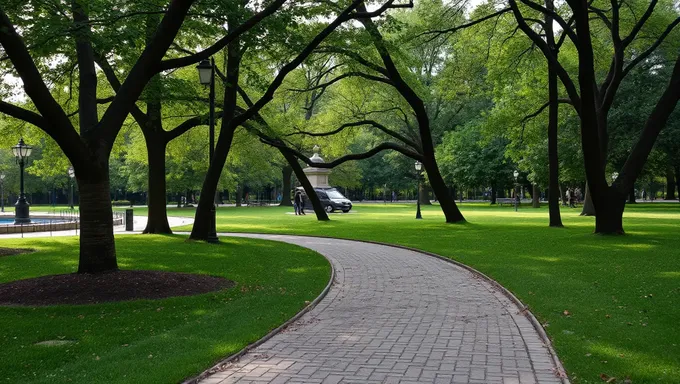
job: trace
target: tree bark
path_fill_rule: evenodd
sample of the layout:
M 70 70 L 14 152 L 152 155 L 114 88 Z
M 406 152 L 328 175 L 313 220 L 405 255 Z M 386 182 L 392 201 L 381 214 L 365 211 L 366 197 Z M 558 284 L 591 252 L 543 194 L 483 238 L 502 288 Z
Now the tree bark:
M 118 270 L 113 230 L 112 210 L 109 179 L 108 159 L 97 170 L 98 172 L 88 172 L 82 176 L 76 166 L 76 177 L 80 193 L 80 255 L 78 273 L 100 273 Z
M 279 205 L 281 206 L 285 206 L 289 207 L 293 206 L 290 196 L 292 188 L 291 185 L 291 177 L 293 172 L 293 168 L 289 165 L 287 165 L 282 168 L 282 191 L 281 193 L 282 197 L 281 201 Z
M 532 207 L 535 208 L 540 208 L 540 191 L 537 185 L 533 183 L 532 188 Z
M 236 194 L 236 207 L 241 207 L 242 205 L 243 193 L 243 189 L 241 185 L 238 185 L 236 191 L 235 196 Z
M 494 183 L 491 188 L 491 198 L 490 196 L 491 201 L 490 204 L 493 205 L 497 204 L 497 189 Z
M 429 189 L 426 184 L 425 182 L 421 182 L 420 185 L 419 195 L 420 199 L 420 204 L 423 205 L 432 205 L 429 195 Z
M 558 95 L 558 76 L 554 67 L 548 63 L 548 98 L 549 102 L 548 131 L 549 186 L 548 194 L 549 224 L 550 227 L 564 227 L 561 220 L 560 203 L 559 172 L 558 141 L 558 116 L 559 112 Z M 548 46 L 557 59 L 558 50 L 555 46 L 553 22 L 553 18 L 548 14 L 546 14 L 546 34 Z M 546 9 L 554 10 L 554 4 L 553 0 L 545 0 Z
M 678 194 L 678 198 L 680 201 L 680 166 L 674 166 L 675 175 L 675 179 L 677 186 Z
M 295 156 L 291 153 L 280 147 L 279 149 L 281 153 L 289 164 L 298 180 L 304 189 L 307 196 L 311 203 L 318 221 L 328 221 L 330 220 L 312 185 L 311 184 Z
M 635 188 L 630 188 L 630 190 L 628 196 L 628 203 L 631 204 L 635 204 L 636 202 Z
M 622 219 L 623 213 L 625 206 L 625 196 L 620 196 L 616 191 L 612 190 L 608 197 L 608 198 L 604 200 L 604 204 L 600 204 L 600 207 L 596 216 L 596 224 L 595 233 L 600 234 L 624 234 Z
M 212 160 L 202 186 L 201 195 L 209 198 L 201 198 L 198 205 L 190 238 L 194 240 L 208 240 L 211 231 L 212 211 L 214 204 L 214 197 L 217 190 L 219 179 L 230 150 L 237 125 L 232 122 L 236 114 L 240 65 L 243 53 L 241 49 L 240 39 L 236 38 L 227 46 L 227 63 L 225 87 L 223 101 L 223 116 L 219 135 Z M 233 19 L 229 19 L 230 28 L 236 24 Z
M 675 200 L 676 198 L 676 183 L 674 175 L 674 171 L 672 166 L 668 165 L 667 168 L 666 177 L 667 181 L 666 186 L 666 194 L 665 199 L 668 200 Z
M 423 101 L 401 76 L 385 44 L 382 36 L 375 24 L 370 18 L 361 18 L 359 19 L 373 39 L 373 43 L 385 67 L 385 73 L 391 81 L 393 86 L 410 106 L 416 117 L 420 139 L 420 147 L 423 166 L 427 174 L 429 182 L 445 216 L 447 223 L 465 222 L 465 218 L 456 205 L 455 200 L 450 194 L 437 165 L 428 114 Z M 366 6 L 362 3 L 356 8 L 360 12 L 366 12 Z
M 164 137 L 157 137 L 156 139 L 148 138 L 146 140 L 148 159 L 148 215 L 146 227 L 142 233 L 149 234 L 172 234 L 169 224 L 167 215 L 166 186 L 165 157 L 166 145 Z M 154 132 L 149 132 L 150 135 L 161 136 Z

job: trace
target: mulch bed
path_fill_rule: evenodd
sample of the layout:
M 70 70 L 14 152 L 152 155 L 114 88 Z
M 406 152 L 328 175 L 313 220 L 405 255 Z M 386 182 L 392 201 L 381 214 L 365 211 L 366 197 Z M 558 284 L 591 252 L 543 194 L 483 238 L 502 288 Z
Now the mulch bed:
M 123 270 L 114 272 L 94 275 L 90 274 L 71 274 L 53 275 L 21 280 L 0 284 L 0 305 L 43 306 L 62 304 L 87 304 L 144 299 L 159 299 L 178 296 L 187 296 L 217 291 L 235 286 L 233 281 L 220 277 L 206 275 L 156 271 L 137 271 Z
M 31 249 L 22 249 L 8 248 L 4 248 L 0 247 L 0 257 L 26 253 L 30 253 L 34 251 Z

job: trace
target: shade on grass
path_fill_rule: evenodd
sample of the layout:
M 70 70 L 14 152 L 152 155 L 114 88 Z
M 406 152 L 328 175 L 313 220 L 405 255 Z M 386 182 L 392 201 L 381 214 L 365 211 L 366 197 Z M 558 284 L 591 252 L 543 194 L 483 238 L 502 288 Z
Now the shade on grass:
M 0 307 L 0 383 L 172 383 L 197 374 L 222 358 L 234 353 L 256 340 L 291 317 L 317 296 L 328 282 L 330 270 L 327 260 L 313 251 L 291 245 L 251 239 L 227 239 L 217 246 L 185 241 L 183 236 L 118 236 L 117 245 L 120 267 L 124 269 L 146 269 L 207 274 L 226 277 L 236 282 L 238 286 L 228 290 L 196 296 L 79 306 L 27 307 Z M 0 257 L 0 283 L 49 274 L 71 273 L 77 269 L 78 250 L 76 237 L 0 241 L 1 247 L 31 247 L 36 253 Z M 35 344 L 46 340 L 76 341 L 49 346 Z
M 599 383 L 601 373 L 622 379 L 628 376 L 635 383 L 680 383 L 680 205 L 655 203 L 627 207 L 624 220 L 625 236 L 593 236 L 594 217 L 579 217 L 580 209 L 562 209 L 565 228 L 548 228 L 547 208 L 535 209 L 523 206 L 516 214 L 512 207 L 493 207 L 463 203 L 461 208 L 469 223 L 462 225 L 446 225 L 438 206 L 423 208 L 424 220 L 415 220 L 415 205 L 356 205 L 351 214 L 333 214 L 330 222 L 317 222 L 313 215 L 293 216 L 284 208 L 223 208 L 218 211 L 218 231 L 306 234 L 378 241 L 414 247 L 456 259 L 487 274 L 515 293 L 533 312 L 544 325 L 573 381 L 577 383 Z M 192 210 L 171 210 L 170 214 L 192 216 Z

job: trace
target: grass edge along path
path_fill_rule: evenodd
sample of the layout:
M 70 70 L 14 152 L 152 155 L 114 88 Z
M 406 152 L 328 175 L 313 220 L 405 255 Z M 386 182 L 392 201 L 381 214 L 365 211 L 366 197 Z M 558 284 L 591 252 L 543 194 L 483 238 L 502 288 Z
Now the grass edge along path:
M 218 245 L 184 241 L 184 236 L 145 235 L 141 236 L 118 236 L 116 240 L 120 267 L 124 269 L 144 269 L 208 274 L 225 277 L 236 282 L 236 287 L 223 291 L 194 296 L 90 305 L 38 307 L 0 307 L 0 362 L 0 383 L 28 382 L 33 383 L 91 383 L 176 382 L 197 375 L 217 362 L 259 339 L 292 317 L 318 296 L 330 279 L 330 265 L 323 256 L 305 248 L 263 240 L 245 239 L 225 239 Z M 0 257 L 0 283 L 43 275 L 75 272 L 77 265 L 77 239 L 73 237 L 0 241 L 2 247 L 31 247 L 38 252 Z M 64 341 L 64 345 L 48 346 L 34 344 L 46 340 Z
M 463 225 L 445 224 L 438 206 L 423 207 L 424 220 L 415 220 L 415 205 L 356 204 L 353 213 L 332 215 L 330 222 L 317 222 L 312 215 L 294 217 L 289 209 L 274 207 L 221 208 L 218 212 L 218 232 L 251 232 L 326 236 L 358 240 L 368 240 L 411 247 L 451 258 L 476 269 L 502 284 L 526 304 L 543 325 L 573 383 L 602 383 L 601 374 L 623 381 L 628 376 L 633 383 L 680 383 L 680 334 L 677 327 L 680 321 L 680 205 L 676 203 L 653 203 L 627 207 L 623 220 L 627 236 L 593 236 L 594 217 L 579 217 L 579 209 L 564 209 L 562 213 L 566 228 L 548 228 L 547 208 L 533 209 L 523 205 L 517 213 L 510 207 L 492 207 L 480 204 L 463 204 L 461 208 L 469 222 Z M 170 210 L 170 215 L 191 216 L 192 211 L 185 209 Z

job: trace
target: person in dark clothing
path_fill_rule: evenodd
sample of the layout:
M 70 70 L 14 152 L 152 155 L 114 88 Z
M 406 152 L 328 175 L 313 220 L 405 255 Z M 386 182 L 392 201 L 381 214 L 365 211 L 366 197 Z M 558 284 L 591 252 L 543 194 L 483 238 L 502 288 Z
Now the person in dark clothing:
M 304 198 L 302 192 L 298 190 L 295 194 L 294 202 L 296 213 L 296 215 L 306 215 L 304 211 Z

